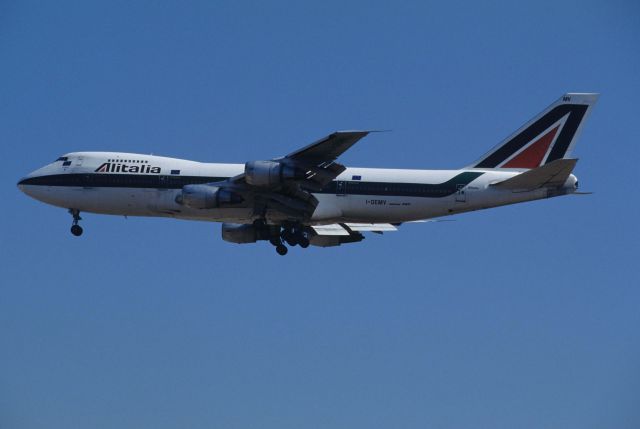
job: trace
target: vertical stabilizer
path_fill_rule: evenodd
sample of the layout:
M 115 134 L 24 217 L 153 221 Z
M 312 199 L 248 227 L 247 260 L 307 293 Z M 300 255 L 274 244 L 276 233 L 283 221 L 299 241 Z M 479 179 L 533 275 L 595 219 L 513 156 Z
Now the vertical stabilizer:
M 569 158 L 585 121 L 600 95 L 593 93 L 568 93 L 563 96 L 478 160 L 469 166 L 469 168 L 500 168 L 531 169 L 542 166 L 559 159 Z

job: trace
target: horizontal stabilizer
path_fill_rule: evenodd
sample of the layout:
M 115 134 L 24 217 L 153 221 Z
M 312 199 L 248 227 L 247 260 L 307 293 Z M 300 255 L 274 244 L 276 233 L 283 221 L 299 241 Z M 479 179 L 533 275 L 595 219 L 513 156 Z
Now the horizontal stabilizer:
M 558 159 L 540 167 L 529 170 L 507 180 L 493 184 L 490 186 L 500 189 L 527 191 L 544 187 L 553 188 L 558 187 L 563 185 L 575 167 L 578 159 Z

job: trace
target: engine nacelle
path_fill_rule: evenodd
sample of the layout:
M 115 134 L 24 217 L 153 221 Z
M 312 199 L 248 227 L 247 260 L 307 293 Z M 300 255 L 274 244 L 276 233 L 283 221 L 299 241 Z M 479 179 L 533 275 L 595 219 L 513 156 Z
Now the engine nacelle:
M 279 237 L 280 230 L 280 226 L 272 226 L 268 225 L 258 226 L 251 224 L 222 223 L 222 236 L 223 240 L 234 243 L 242 244 L 249 243 L 254 243 L 260 240 L 268 240 L 274 237 Z
M 271 161 L 253 161 L 245 163 L 245 174 L 247 183 L 251 185 L 262 187 L 269 187 L 283 183 L 284 180 L 289 179 L 301 178 L 302 176 L 295 168 L 279 162 Z
M 254 243 L 258 240 L 258 236 L 257 229 L 252 225 L 248 224 L 244 224 L 222 223 L 222 236 L 223 240 L 234 243 L 242 244 L 247 243 Z
M 182 189 L 181 193 L 176 198 L 177 203 L 193 209 L 209 209 L 218 208 L 227 205 L 240 203 L 244 200 L 240 195 L 225 189 L 218 187 L 211 186 L 203 184 L 196 184 L 194 185 L 185 185 Z

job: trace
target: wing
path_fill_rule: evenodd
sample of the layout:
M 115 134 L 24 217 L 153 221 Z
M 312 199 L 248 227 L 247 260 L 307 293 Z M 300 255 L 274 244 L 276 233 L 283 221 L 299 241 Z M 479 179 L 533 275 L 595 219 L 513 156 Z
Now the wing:
M 295 164 L 312 167 L 319 170 L 324 170 L 324 174 L 320 174 L 322 183 L 328 179 L 327 183 L 344 171 L 345 167 L 335 162 L 334 161 L 362 138 L 366 136 L 371 131 L 337 131 L 329 135 L 284 157 L 284 159 Z
M 361 139 L 370 133 L 370 131 L 337 131 L 303 148 L 289 154 L 281 159 L 287 164 L 305 171 L 305 179 L 322 187 L 329 183 L 345 170 L 344 166 L 335 162 L 338 157 Z
M 241 196 L 244 204 L 252 205 L 255 217 L 265 217 L 268 212 L 274 217 L 286 220 L 304 221 L 309 220 L 319 202 L 310 192 L 321 190 L 347 168 L 336 162 L 337 158 L 371 131 L 337 131 L 309 145 L 282 157 L 264 161 L 254 161 L 246 163 L 244 173 L 221 182 L 211 183 L 206 185 L 228 191 Z
M 378 234 L 382 234 L 385 232 L 397 231 L 401 223 L 340 223 L 324 225 L 311 225 L 314 233 L 310 238 L 311 244 L 322 247 L 330 247 L 348 243 L 358 242 L 364 239 L 363 232 L 372 232 Z M 448 219 L 433 218 L 423 220 L 411 221 L 406 223 L 421 223 L 436 222 L 453 221 Z
M 387 223 L 345 223 L 341 224 L 315 225 L 311 226 L 318 235 L 329 235 L 346 236 L 356 232 L 374 232 L 379 233 L 397 230 L 397 226 Z

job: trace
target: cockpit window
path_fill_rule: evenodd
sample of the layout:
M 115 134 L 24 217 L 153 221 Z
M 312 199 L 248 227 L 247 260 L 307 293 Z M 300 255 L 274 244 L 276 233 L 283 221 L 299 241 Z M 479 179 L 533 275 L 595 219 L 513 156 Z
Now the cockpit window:
M 62 165 L 64 166 L 68 166 L 71 165 L 71 161 L 64 161 Z
M 56 163 L 58 161 L 67 161 L 68 159 L 69 158 L 65 156 L 61 156 L 63 157 L 58 157 L 60 158 L 56 159 Z

